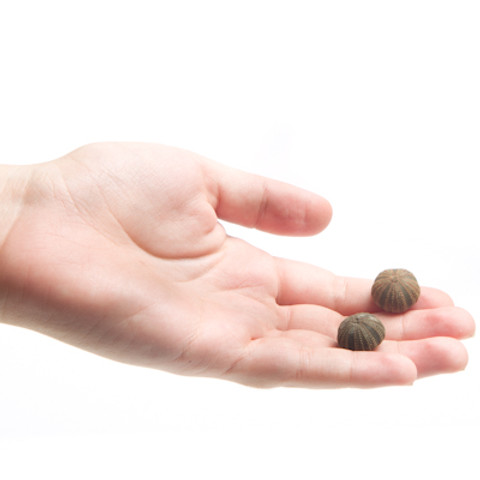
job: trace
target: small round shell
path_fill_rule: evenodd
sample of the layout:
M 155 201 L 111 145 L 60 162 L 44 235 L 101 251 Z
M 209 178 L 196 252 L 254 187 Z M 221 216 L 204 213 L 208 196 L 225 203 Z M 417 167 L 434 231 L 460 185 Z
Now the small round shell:
M 364 350 L 369 351 L 375 349 L 383 340 L 385 336 L 385 328 L 381 321 L 376 316 L 369 313 L 359 313 L 348 317 L 343 320 L 339 327 L 337 340 L 340 347 L 352 350 Z
M 376 305 L 386 312 L 397 313 L 402 313 L 409 309 L 418 300 L 420 293 L 420 288 L 414 275 L 406 269 L 389 269 L 382 272 L 377 276 L 371 289 L 371 293 Z

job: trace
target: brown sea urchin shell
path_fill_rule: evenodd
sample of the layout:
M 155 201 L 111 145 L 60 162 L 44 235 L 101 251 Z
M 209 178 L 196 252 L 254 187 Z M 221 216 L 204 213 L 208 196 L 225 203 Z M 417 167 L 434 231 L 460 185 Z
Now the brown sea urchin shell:
M 377 276 L 371 289 L 371 293 L 376 305 L 386 312 L 397 313 L 402 313 L 409 309 L 418 300 L 420 293 L 420 288 L 414 275 L 406 269 L 389 269 L 382 272 Z
M 369 313 L 359 313 L 345 318 L 339 326 L 337 340 L 340 347 L 352 350 L 365 350 L 369 351 L 375 349 L 383 340 L 385 336 L 385 328 L 381 321 L 376 316 Z

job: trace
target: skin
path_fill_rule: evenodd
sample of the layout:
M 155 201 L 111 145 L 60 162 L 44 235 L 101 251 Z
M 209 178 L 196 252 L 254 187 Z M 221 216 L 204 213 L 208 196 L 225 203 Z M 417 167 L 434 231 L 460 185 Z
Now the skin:
M 231 169 L 184 150 L 152 144 L 107 143 L 87 145 L 55 161 L 33 166 L 0 167 L 1 218 L 0 223 L 0 321 L 32 329 L 81 348 L 118 361 L 187 375 L 212 376 L 259 387 L 288 386 L 315 387 L 370 387 L 411 384 L 419 377 L 462 370 L 467 364 L 467 353 L 460 340 L 474 334 L 474 321 L 467 312 L 454 306 L 447 293 L 422 286 L 421 297 L 413 309 L 401 315 L 379 314 L 386 327 L 386 339 L 375 352 L 353 352 L 336 347 L 337 327 L 346 315 L 365 311 L 378 312 L 369 295 L 372 281 L 339 277 L 318 267 L 275 257 L 225 233 L 219 219 L 277 234 L 299 236 L 316 234 L 326 227 L 331 217 L 331 205 L 323 198 L 290 185 Z

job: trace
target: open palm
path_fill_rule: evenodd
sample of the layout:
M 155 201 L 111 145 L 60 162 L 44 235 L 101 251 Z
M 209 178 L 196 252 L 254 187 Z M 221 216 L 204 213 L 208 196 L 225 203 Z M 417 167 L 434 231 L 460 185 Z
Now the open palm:
M 468 358 L 459 339 L 472 335 L 474 327 L 470 314 L 454 306 L 446 294 L 425 287 L 415 308 L 403 315 L 382 315 L 386 326 L 387 340 L 374 352 L 352 352 L 336 347 L 336 332 L 341 319 L 352 313 L 377 310 L 369 296 L 371 281 L 340 278 L 319 268 L 271 256 L 238 239 L 228 237 L 218 218 L 278 234 L 310 235 L 321 231 L 328 223 L 332 212 L 328 203 L 320 197 L 282 183 L 230 169 L 189 152 L 157 145 L 112 143 L 85 146 L 56 161 L 23 169 L 23 192 L 0 252 L 3 320 L 31 328 L 90 351 L 117 360 L 188 375 L 214 376 L 257 386 L 295 385 L 320 387 L 407 384 L 421 376 L 463 369 Z

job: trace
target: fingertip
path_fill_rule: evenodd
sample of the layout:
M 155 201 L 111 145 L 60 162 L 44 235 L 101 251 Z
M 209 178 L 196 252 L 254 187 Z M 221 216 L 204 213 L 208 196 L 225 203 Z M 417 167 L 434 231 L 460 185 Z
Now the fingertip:
M 271 180 L 266 183 L 266 191 L 260 214 L 254 227 L 272 233 L 291 236 L 310 236 L 318 233 L 326 228 L 332 218 L 332 208 L 330 203 L 320 195 L 291 185 Z
M 446 356 L 446 364 L 449 365 L 451 373 L 457 372 L 465 370 L 468 364 L 469 358 L 468 352 L 464 344 L 453 340 Z M 446 339 L 449 341 L 452 339 Z
M 472 337 L 475 332 L 475 323 L 471 314 L 463 308 L 457 307 L 446 307 L 433 310 L 432 315 L 435 320 L 435 322 L 443 326 L 445 333 L 440 333 L 439 336 L 445 336 L 457 339 L 466 339 Z
M 211 201 L 219 218 L 230 222 L 276 234 L 292 236 L 306 236 L 313 235 L 323 230 L 330 222 L 332 215 L 332 208 L 330 203 L 322 196 L 287 183 L 264 177 L 217 165 L 211 168 L 207 177 L 214 180 L 214 187 L 209 188 L 213 193 Z
M 425 309 L 442 307 L 453 306 L 454 303 L 450 295 L 443 291 L 436 288 L 428 287 L 421 287 L 421 293 L 418 302 L 414 305 L 413 309 Z
M 442 373 L 453 373 L 465 370 L 467 366 L 469 358 L 467 349 L 463 343 L 449 337 L 438 337 L 436 342 L 431 342 L 432 355 L 438 354 L 436 353 L 440 351 L 442 355 L 438 362 L 437 367 L 442 367 Z
M 468 352 L 464 345 L 458 340 L 448 337 L 434 337 L 429 339 L 401 342 L 398 346 L 399 351 L 414 362 L 418 371 L 419 377 L 423 377 L 447 373 L 452 373 L 464 370 L 468 363 Z
M 333 208 L 329 201 L 323 197 L 312 193 L 311 205 L 307 207 L 306 221 L 305 224 L 305 231 L 307 235 L 317 234 L 325 229 L 331 221 L 333 214 Z
M 414 362 L 410 359 L 401 355 L 402 359 L 400 361 L 402 364 L 400 370 L 399 380 L 398 385 L 413 385 L 416 380 L 417 380 L 418 376 L 418 371 L 416 366 Z
M 413 361 L 404 355 L 394 353 L 374 352 L 356 352 L 364 357 L 363 362 L 358 362 L 358 365 L 368 366 L 370 368 L 364 372 L 358 371 L 355 375 L 365 387 L 397 386 L 412 385 L 418 377 L 417 367 Z M 367 354 L 369 362 L 375 361 L 377 365 L 380 364 L 382 368 L 373 368 L 365 361 Z

